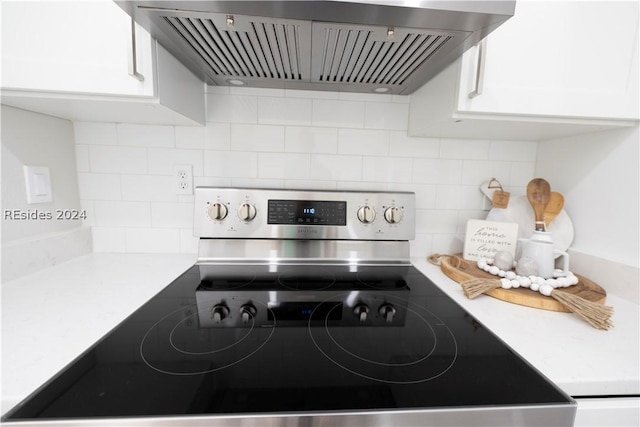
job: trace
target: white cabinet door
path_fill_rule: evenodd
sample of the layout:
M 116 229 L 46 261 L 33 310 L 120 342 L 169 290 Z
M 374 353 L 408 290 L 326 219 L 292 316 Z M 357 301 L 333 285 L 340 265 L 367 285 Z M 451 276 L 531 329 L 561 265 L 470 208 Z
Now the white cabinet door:
M 475 52 L 469 51 L 463 60 L 460 88 L 458 95 L 458 110 L 487 113 L 625 119 L 638 119 L 638 2 L 594 1 L 567 2 L 535 1 L 517 2 L 515 16 L 488 36 L 487 43 L 483 94 L 471 99 L 467 94 L 474 89 L 476 69 Z
M 3 1 L 2 6 L 2 76 L 1 84 L 2 104 L 76 121 L 95 121 L 182 125 L 200 125 L 205 123 L 205 84 L 152 39 L 147 31 L 135 25 L 135 56 L 132 47 L 132 26 L 130 17 L 111 0 L 74 1 Z M 133 63 L 143 78 L 139 79 L 131 75 Z
M 131 48 L 132 33 L 130 17 L 112 1 L 2 1 L 2 89 L 116 95 L 154 96 L 153 51 L 151 38 L 145 30 L 139 27 L 136 31 L 137 50 L 135 59 L 140 73 L 144 75 L 143 81 L 133 78 L 129 73 L 129 63 L 134 60 Z
M 637 124 L 639 113 L 638 27 L 639 15 L 639 2 L 577 1 L 561 2 L 517 1 L 515 16 L 488 36 L 481 95 L 468 97 L 477 88 L 478 48 L 473 48 L 410 96 L 409 135 L 422 136 L 532 140 L 544 140 Z

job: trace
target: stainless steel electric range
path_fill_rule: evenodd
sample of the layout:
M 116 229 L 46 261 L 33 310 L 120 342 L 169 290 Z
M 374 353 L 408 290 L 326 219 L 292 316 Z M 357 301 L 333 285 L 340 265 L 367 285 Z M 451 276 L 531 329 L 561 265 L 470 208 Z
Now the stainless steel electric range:
M 81 425 L 316 426 L 573 425 L 576 403 L 521 358 L 410 264 L 409 243 L 415 232 L 415 195 L 407 192 L 303 191 L 206 187 L 195 189 L 194 233 L 200 238 L 198 262 L 5 416 L 2 422 L 20 425 Z

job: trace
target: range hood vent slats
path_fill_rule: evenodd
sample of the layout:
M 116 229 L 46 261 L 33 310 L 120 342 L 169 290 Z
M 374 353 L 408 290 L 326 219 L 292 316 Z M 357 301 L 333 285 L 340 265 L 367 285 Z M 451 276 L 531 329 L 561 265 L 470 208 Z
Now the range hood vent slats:
M 297 80 L 303 79 L 303 69 L 301 65 L 299 31 L 296 25 L 291 23 L 283 23 L 261 22 L 254 19 L 250 20 L 235 19 L 233 28 L 227 28 L 226 16 L 210 16 L 201 18 L 185 16 L 170 16 L 165 14 L 161 17 L 210 67 L 209 73 L 219 77 L 232 78 L 251 78 Z
M 515 0 L 459 2 L 420 2 L 410 5 L 399 2 L 368 0 L 326 1 L 307 0 L 303 1 L 279 0 L 244 1 L 180 0 L 114 0 L 176 58 L 207 84 L 224 86 L 245 84 L 252 87 L 309 90 L 327 90 L 364 93 L 371 92 L 406 95 L 414 91 L 511 17 L 515 10 Z
M 372 85 L 398 86 L 403 84 L 443 45 L 454 38 L 456 34 L 449 34 L 445 32 L 404 28 L 394 28 L 392 35 L 388 33 L 388 27 L 376 27 L 326 23 L 313 23 L 313 50 L 322 49 L 322 54 L 312 56 L 312 70 L 319 70 L 317 75 L 312 76 L 314 80 L 325 82 L 345 82 Z

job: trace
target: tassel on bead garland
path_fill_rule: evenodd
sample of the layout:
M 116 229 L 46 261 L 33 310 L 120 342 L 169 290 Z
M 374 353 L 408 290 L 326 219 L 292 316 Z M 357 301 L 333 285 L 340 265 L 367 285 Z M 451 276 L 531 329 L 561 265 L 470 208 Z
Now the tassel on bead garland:
M 605 305 L 592 302 L 573 294 L 554 289 L 552 289 L 549 295 L 569 310 L 582 318 L 595 328 L 602 330 L 607 330 L 613 325 L 611 319 L 613 312 L 613 308 Z M 476 279 L 471 279 L 461 283 L 461 286 L 466 297 L 472 299 L 493 289 L 497 289 L 502 287 L 500 280 L 494 279 L 489 279 L 480 278 Z
M 613 326 L 611 318 L 613 314 L 613 307 L 607 306 L 589 301 L 579 296 L 551 288 L 542 293 L 553 298 L 569 310 L 582 318 L 595 328 L 602 330 L 607 330 Z M 493 289 L 504 287 L 499 279 L 475 278 L 460 283 L 464 294 L 467 298 L 472 299 Z M 433 254 L 427 258 L 430 263 L 437 265 L 441 265 L 441 258 L 445 257 L 457 259 L 458 268 L 461 263 L 460 258 L 454 255 Z

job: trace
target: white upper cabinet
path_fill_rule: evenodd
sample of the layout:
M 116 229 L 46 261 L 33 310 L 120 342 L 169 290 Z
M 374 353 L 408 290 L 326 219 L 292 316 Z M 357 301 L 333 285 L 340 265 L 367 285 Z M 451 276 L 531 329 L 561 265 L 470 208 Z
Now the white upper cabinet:
M 577 2 L 519 1 L 516 5 L 515 16 L 487 37 L 483 56 L 479 47 L 468 50 L 461 58 L 411 96 L 410 135 L 439 136 L 545 139 L 619 126 L 633 125 L 639 118 L 638 95 L 638 23 L 639 19 L 638 2 L 584 1 Z M 481 93 L 469 96 L 479 88 Z
M 202 124 L 205 120 L 204 106 L 205 98 L 204 84 L 152 39 L 146 31 L 137 25 L 133 27 L 129 16 L 112 1 L 2 1 L 2 73 L 1 77 L 2 103 L 73 120 L 111 121 L 176 124 Z

